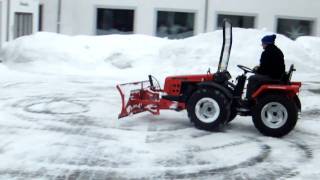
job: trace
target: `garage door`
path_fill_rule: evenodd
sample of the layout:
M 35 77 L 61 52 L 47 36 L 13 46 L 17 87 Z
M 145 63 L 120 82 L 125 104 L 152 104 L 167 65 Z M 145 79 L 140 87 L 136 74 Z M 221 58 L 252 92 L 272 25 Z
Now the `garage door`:
M 15 13 L 15 25 L 14 34 L 14 38 L 17 38 L 25 35 L 29 35 L 32 34 L 33 24 L 33 14 L 31 13 Z

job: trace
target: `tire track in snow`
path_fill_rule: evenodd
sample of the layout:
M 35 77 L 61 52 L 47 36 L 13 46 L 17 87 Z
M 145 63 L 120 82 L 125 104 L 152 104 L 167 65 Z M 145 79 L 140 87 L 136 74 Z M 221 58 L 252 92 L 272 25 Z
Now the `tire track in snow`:
M 223 179 L 252 179 L 252 177 L 248 176 L 243 177 L 243 174 L 240 175 L 233 171 L 237 171 L 240 169 L 246 169 L 250 168 L 254 166 L 258 166 L 266 162 L 270 164 L 272 162 L 269 157 L 272 151 L 272 146 L 265 144 L 263 144 L 261 140 L 250 137 L 248 138 L 254 141 L 262 143 L 260 144 L 261 151 L 258 156 L 250 158 L 249 160 L 236 165 L 225 167 L 207 170 L 201 171 L 194 173 L 189 173 L 181 174 L 174 172 L 169 172 L 162 178 L 169 179 L 189 179 L 210 177 L 209 179 L 217 176 Z M 278 166 L 278 168 L 276 164 L 275 168 L 268 166 L 268 172 L 259 175 L 259 179 L 263 179 L 267 180 L 272 179 L 281 179 L 292 178 L 298 175 L 300 173 L 294 170 L 297 168 L 288 168 L 284 166 Z M 298 149 L 302 154 L 302 158 L 300 163 L 306 163 L 313 158 L 313 153 L 312 149 L 307 144 L 299 143 L 301 142 L 287 141 Z M 225 146 L 233 146 L 232 142 L 231 144 Z M 218 147 L 223 148 L 224 146 Z M 245 142 L 240 142 L 241 144 Z
M 180 136 L 176 134 L 179 131 L 189 130 L 192 131 L 192 125 L 178 123 L 171 125 L 159 128 L 152 124 L 147 124 L 143 130 L 135 127 L 147 122 L 148 121 L 132 122 L 119 127 L 114 127 L 98 123 L 88 114 L 91 109 L 90 103 L 98 99 L 101 94 L 93 92 L 89 93 L 78 93 L 72 95 L 62 94 L 51 94 L 40 96 L 28 96 L 17 101 L 12 105 L 12 109 L 20 112 L 14 113 L 21 119 L 38 125 L 35 127 L 24 127 L 2 126 L 3 129 L 36 131 L 42 131 L 50 133 L 62 133 L 68 136 L 78 136 L 86 138 L 93 138 L 88 142 L 83 142 L 82 146 L 66 144 L 54 144 L 60 149 L 67 148 L 73 148 L 81 150 L 80 157 L 75 157 L 72 161 L 60 159 L 60 155 L 53 156 L 52 161 L 46 162 L 55 166 L 65 166 L 59 170 L 57 175 L 50 174 L 53 170 L 45 165 L 37 170 L 25 170 L 21 169 L 13 170 L 0 170 L 0 176 L 6 176 L 23 179 L 44 178 L 53 179 L 129 179 L 128 174 L 124 174 L 120 171 L 126 163 L 122 164 L 113 164 L 101 157 L 106 155 L 104 151 L 95 149 L 95 143 L 112 140 L 114 142 L 123 143 L 113 134 L 108 135 L 108 130 L 115 129 L 120 133 L 141 132 L 146 136 L 145 144 L 167 143 L 169 139 L 179 141 Z M 246 133 L 239 137 L 246 139 L 242 141 L 234 140 L 234 142 L 206 148 L 189 148 L 184 149 L 185 155 L 207 152 L 212 152 L 220 150 L 226 150 L 250 143 L 259 147 L 259 153 L 235 165 L 221 167 L 201 170 L 202 164 L 196 164 L 194 168 L 200 168 L 199 171 L 188 173 L 181 173 L 181 171 L 170 170 L 170 166 L 166 166 L 167 162 L 155 161 L 156 165 L 166 169 L 161 175 L 151 176 L 151 177 L 167 179 L 187 179 L 221 177 L 224 179 L 246 179 L 246 177 L 253 178 L 245 173 L 251 170 L 258 169 L 266 170 L 265 173 L 261 173 L 265 179 L 286 178 L 294 177 L 299 174 L 293 167 L 287 166 L 283 166 L 281 162 L 277 162 L 274 157 L 270 157 L 276 149 L 274 145 L 264 141 L 264 138 L 248 137 Z M 301 158 L 295 159 L 291 159 L 292 163 L 306 163 L 313 158 L 313 149 L 301 140 L 299 142 L 283 140 L 280 139 L 284 150 L 289 150 L 293 147 L 297 154 L 301 154 Z M 189 134 L 190 141 L 187 147 L 197 140 L 207 136 L 215 136 L 214 133 L 202 132 L 198 132 Z M 62 109 L 55 106 L 49 107 L 53 104 L 71 106 L 71 110 Z M 23 84 L 16 84 L 7 84 L 7 89 L 19 88 Z M 97 128 L 106 130 L 105 134 L 92 132 Z M 117 166 L 117 168 L 106 170 L 96 170 L 100 168 L 107 168 Z M 175 167 L 183 168 L 187 165 L 183 163 Z M 136 179 L 149 179 L 148 173 L 146 177 L 142 176 Z M 90 86 L 90 82 L 80 83 L 86 86 Z M 128 149 L 127 153 L 129 156 L 132 150 Z M 33 162 L 41 166 L 42 162 Z M 112 88 L 100 88 L 112 90 Z M 232 128 L 226 135 L 232 132 Z M 106 158 L 113 158 L 111 155 Z M 161 117 L 156 120 L 161 121 Z M 77 119 L 81 123 L 76 123 Z M 159 136 L 159 132 L 164 136 Z M 28 86 L 26 83 L 22 86 Z M 287 142 L 292 145 L 286 145 Z M 29 85 L 37 85 L 30 83 Z M 98 88 L 90 88 L 93 90 Z M 41 115 L 40 120 L 38 115 Z M 0 135 L 3 135 L 1 130 Z

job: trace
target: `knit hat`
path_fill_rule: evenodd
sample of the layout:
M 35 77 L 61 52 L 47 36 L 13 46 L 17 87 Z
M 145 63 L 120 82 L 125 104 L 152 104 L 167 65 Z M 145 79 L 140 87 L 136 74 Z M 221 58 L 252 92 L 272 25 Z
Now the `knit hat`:
M 275 43 L 276 35 L 274 34 L 272 35 L 268 35 L 263 37 L 261 41 L 262 41 L 263 44 L 274 44 Z

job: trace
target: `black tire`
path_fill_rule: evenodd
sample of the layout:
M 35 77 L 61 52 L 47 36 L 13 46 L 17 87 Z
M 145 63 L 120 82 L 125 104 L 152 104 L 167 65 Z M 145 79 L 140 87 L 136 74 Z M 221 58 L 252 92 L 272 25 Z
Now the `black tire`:
M 297 122 L 298 118 L 298 109 L 294 101 L 290 99 L 284 94 L 268 94 L 258 99 L 258 103 L 253 107 L 252 114 L 253 122 L 255 126 L 260 132 L 266 136 L 277 137 L 281 137 L 287 134 L 293 130 Z M 270 117 L 270 113 L 273 117 L 277 116 L 277 118 L 270 118 L 266 118 L 266 116 Z M 276 121 L 278 117 L 278 122 Z
M 235 119 L 238 114 L 236 113 L 238 113 L 235 107 L 236 106 L 231 105 L 230 115 L 228 120 L 227 123 L 229 123 Z
M 204 130 L 211 131 L 219 130 L 220 125 L 224 123 L 229 119 L 230 113 L 230 101 L 224 94 L 217 90 L 209 88 L 204 88 L 196 91 L 190 98 L 187 104 L 187 110 L 191 120 L 194 124 L 196 128 Z M 202 108 L 202 113 L 201 113 L 199 108 Z M 220 110 L 217 115 L 217 109 Z

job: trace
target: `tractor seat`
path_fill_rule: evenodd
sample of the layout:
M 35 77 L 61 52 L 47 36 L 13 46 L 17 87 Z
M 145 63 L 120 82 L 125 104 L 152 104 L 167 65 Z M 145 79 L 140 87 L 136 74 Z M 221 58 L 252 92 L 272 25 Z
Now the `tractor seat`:
M 297 70 L 295 69 L 293 63 L 290 67 L 288 72 L 283 74 L 282 78 L 281 79 L 282 82 L 286 84 L 290 84 L 293 72 Z
M 265 84 L 275 84 L 279 85 L 283 84 L 287 85 L 290 84 L 293 72 L 297 70 L 295 69 L 293 64 L 292 64 L 289 69 L 289 71 L 284 73 L 281 78 L 282 79 L 274 80 L 270 80 Z

